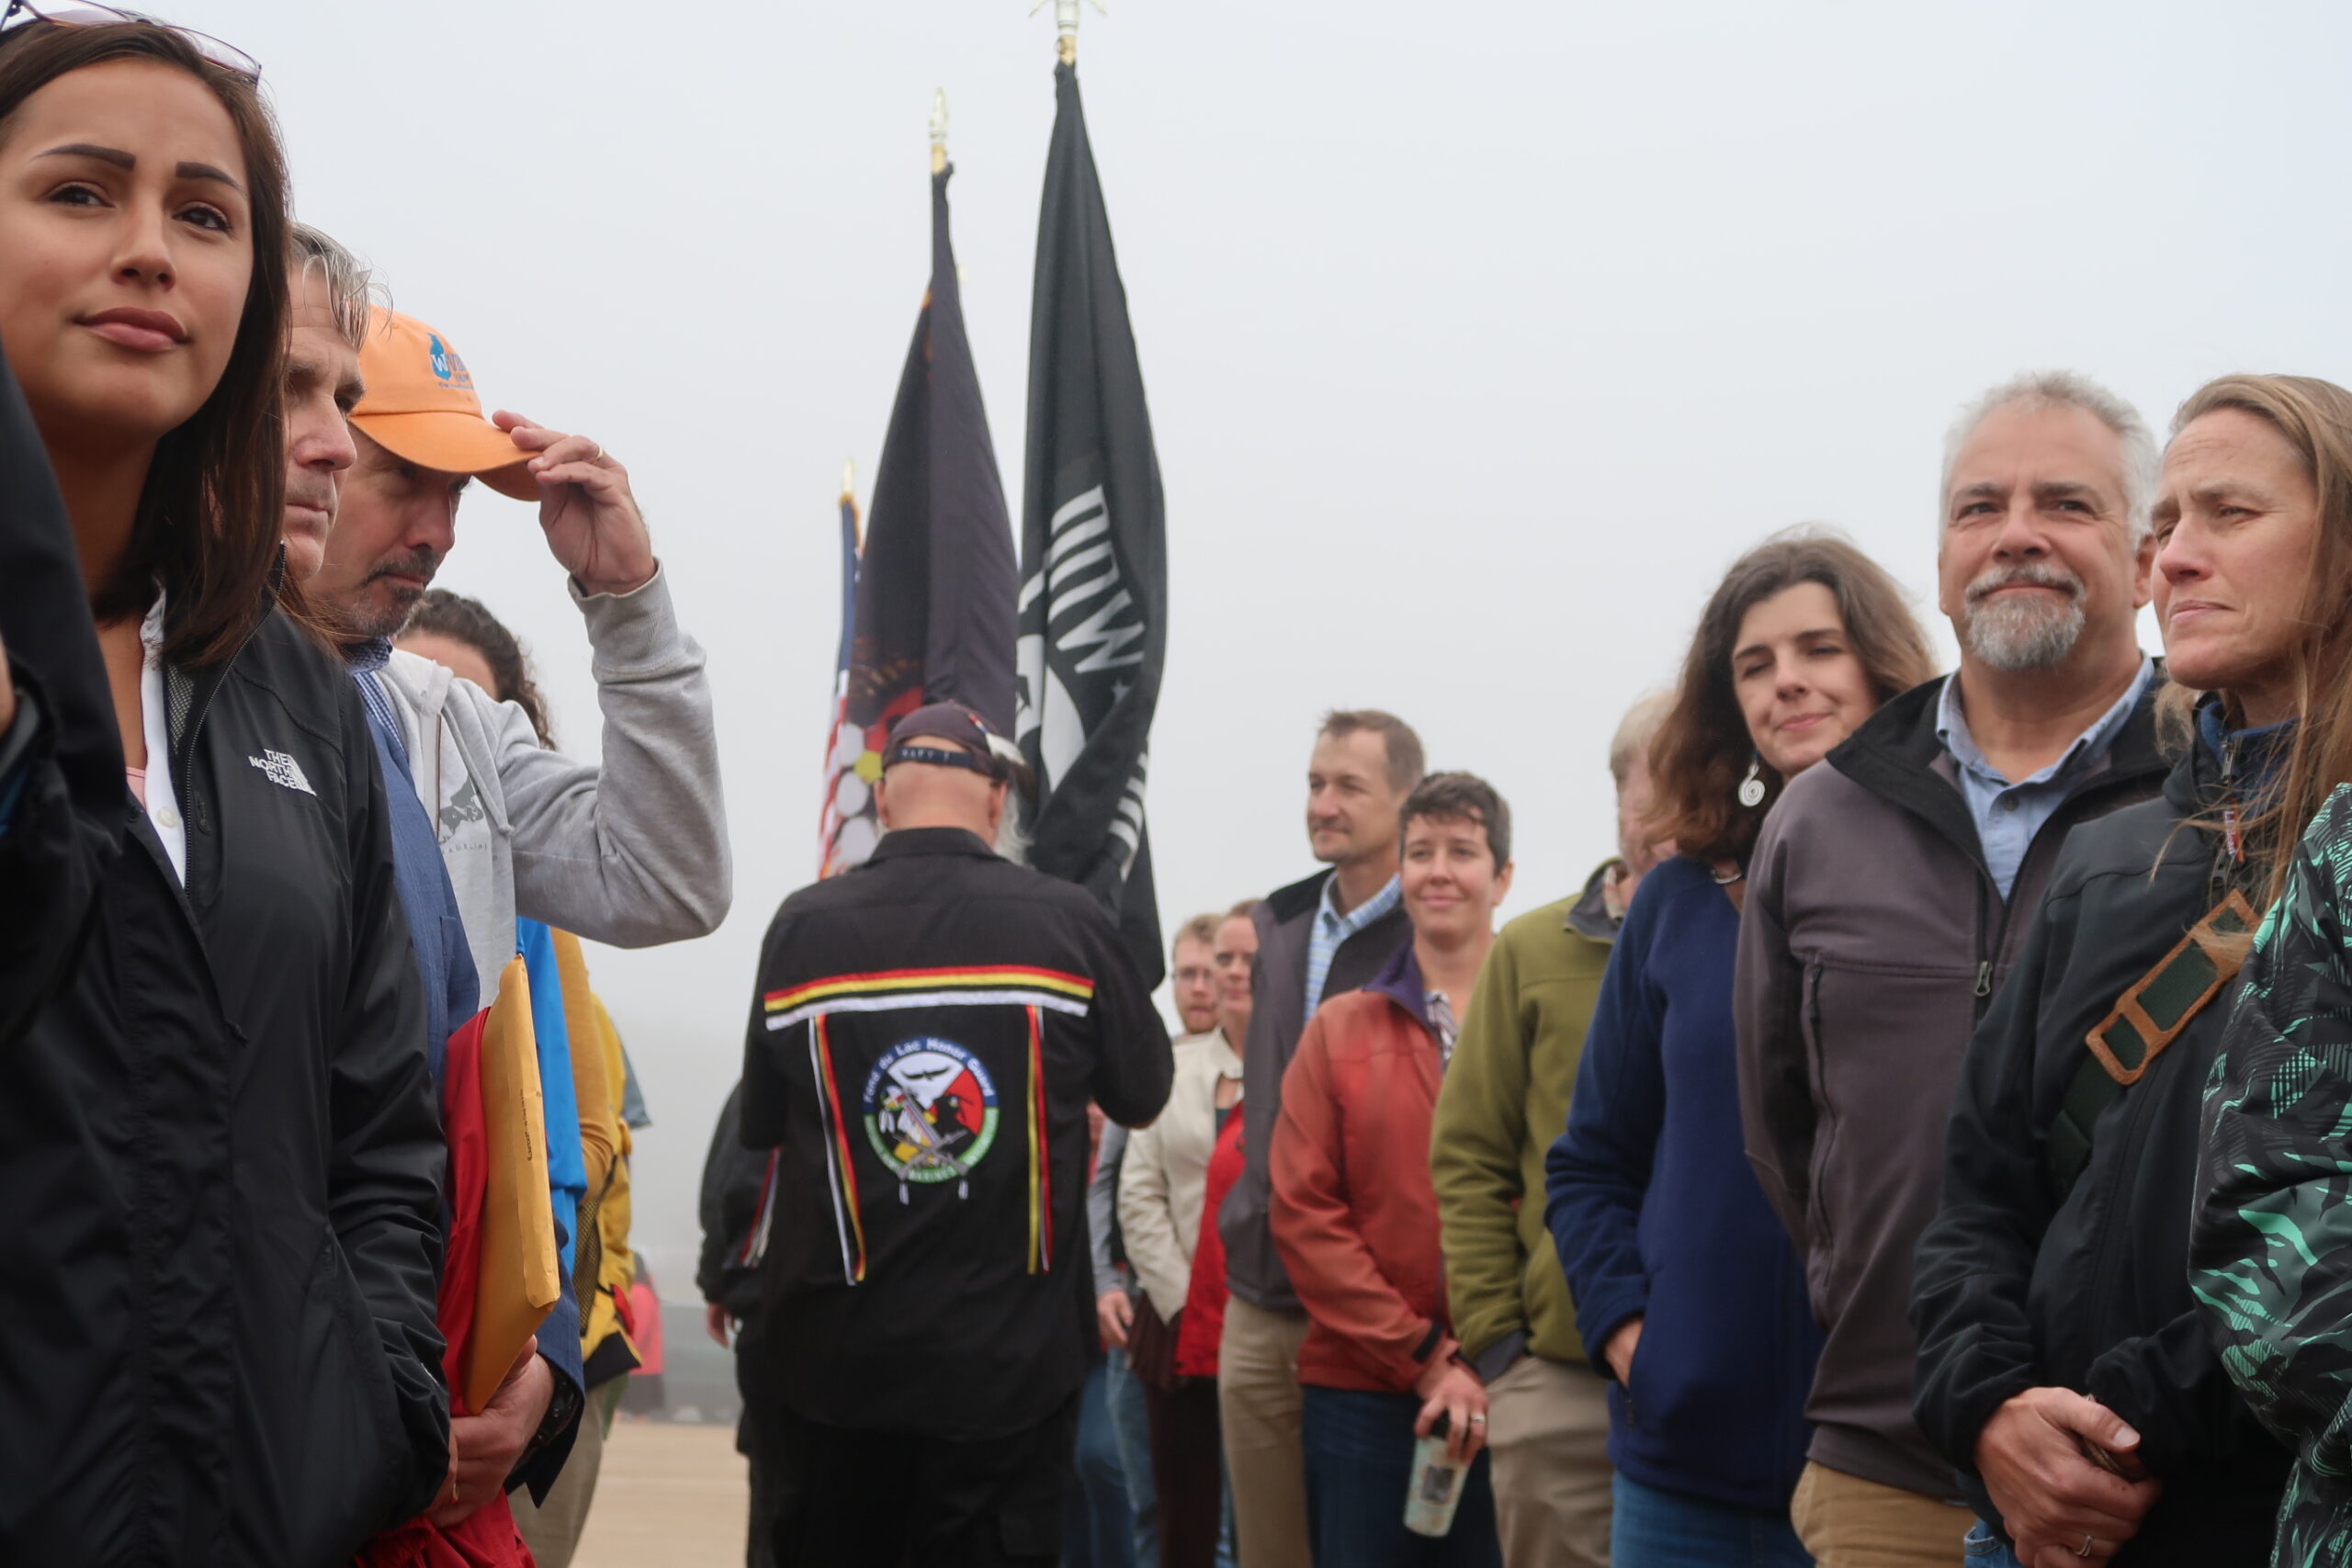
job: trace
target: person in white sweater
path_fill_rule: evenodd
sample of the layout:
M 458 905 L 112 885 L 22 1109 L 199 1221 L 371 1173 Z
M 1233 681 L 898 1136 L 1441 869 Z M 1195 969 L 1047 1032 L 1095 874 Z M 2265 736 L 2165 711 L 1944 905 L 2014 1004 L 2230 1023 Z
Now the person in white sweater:
M 1130 1347 L 1130 1362 L 1145 1391 L 1158 1497 L 1161 1568 L 1206 1568 L 1216 1561 L 1223 1512 L 1216 1389 L 1212 1379 L 1180 1376 L 1171 1364 L 1176 1334 L 1192 1284 L 1193 1257 L 1201 1233 L 1208 1163 L 1220 1131 L 1241 1100 L 1241 1051 L 1251 1012 L 1251 970 L 1257 945 L 1251 902 L 1235 908 L 1216 925 L 1211 949 L 1218 981 L 1216 1026 L 1175 1043 L 1175 1075 L 1168 1106 L 1152 1124 L 1131 1134 L 1118 1178 L 1118 1213 L 1126 1256 L 1144 1291 L 1138 1315 L 1153 1320 L 1163 1331 L 1141 1323 Z

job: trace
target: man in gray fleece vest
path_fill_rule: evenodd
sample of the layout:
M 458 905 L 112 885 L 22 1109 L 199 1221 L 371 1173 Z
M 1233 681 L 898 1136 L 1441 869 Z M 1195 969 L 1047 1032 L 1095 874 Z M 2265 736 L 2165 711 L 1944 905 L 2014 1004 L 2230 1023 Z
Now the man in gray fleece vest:
M 1950 1469 L 1912 1418 L 1916 1340 L 1907 1318 L 1914 1247 L 1938 1207 L 1946 1126 L 1964 1048 L 2027 929 L 2058 847 L 2072 825 L 2155 794 L 2165 771 L 2154 744 L 2151 701 L 2162 677 L 2136 644 L 2134 615 L 2148 600 L 2154 442 L 2131 406 L 2080 377 L 2045 373 L 1997 387 L 1964 415 L 1947 445 L 1939 565 L 1939 599 L 1962 646 L 1960 671 L 1892 700 L 1819 766 L 1793 780 L 1766 822 L 1748 870 L 1735 998 L 1746 1145 L 1764 1189 L 1805 1258 L 1813 1307 L 1828 1334 L 1806 1411 L 1816 1427 L 1792 1520 L 1819 1568 L 1957 1568 L 1972 1520 Z

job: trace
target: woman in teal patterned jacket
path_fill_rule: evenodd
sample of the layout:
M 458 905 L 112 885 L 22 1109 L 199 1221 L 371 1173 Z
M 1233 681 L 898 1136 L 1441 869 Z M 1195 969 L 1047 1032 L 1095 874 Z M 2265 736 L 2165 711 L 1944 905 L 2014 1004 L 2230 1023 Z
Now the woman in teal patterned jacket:
M 2291 677 L 2309 700 L 2273 816 L 2278 829 L 2310 822 L 2297 852 L 2282 860 L 2278 893 L 2256 936 L 2209 1087 L 2188 1279 L 2229 1374 L 2258 1417 L 2297 1458 L 2279 1511 L 2274 1564 L 2352 1564 L 2352 395 L 2328 383 L 2284 378 L 2245 378 L 2267 390 L 2270 406 L 2253 408 L 2298 450 L 2320 523 L 2307 573 L 2307 623 L 2312 629 Z

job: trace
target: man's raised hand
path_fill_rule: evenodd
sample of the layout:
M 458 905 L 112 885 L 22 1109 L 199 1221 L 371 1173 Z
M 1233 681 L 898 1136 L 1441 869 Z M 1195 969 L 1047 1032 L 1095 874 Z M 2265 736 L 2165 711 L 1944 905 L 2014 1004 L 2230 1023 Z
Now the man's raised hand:
M 509 434 L 518 447 L 536 454 L 526 466 L 540 488 L 540 522 L 551 551 L 586 594 L 627 593 L 652 578 L 657 566 L 642 515 L 633 498 L 626 468 L 592 438 L 548 429 L 507 410 L 494 412 L 492 422 Z

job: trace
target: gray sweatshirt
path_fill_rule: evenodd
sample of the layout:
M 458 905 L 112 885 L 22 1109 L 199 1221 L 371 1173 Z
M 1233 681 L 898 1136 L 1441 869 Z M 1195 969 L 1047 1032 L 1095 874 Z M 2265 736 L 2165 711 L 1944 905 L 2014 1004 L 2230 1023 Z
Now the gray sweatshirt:
M 584 596 L 571 589 L 585 622 L 604 723 L 601 766 L 541 747 L 525 713 L 428 660 L 396 650 L 384 672 L 421 800 L 433 815 L 487 1006 L 514 947 L 518 914 L 616 947 L 644 947 L 707 934 L 721 922 L 731 902 L 731 873 L 705 655 L 677 626 L 663 575 L 628 594 Z

